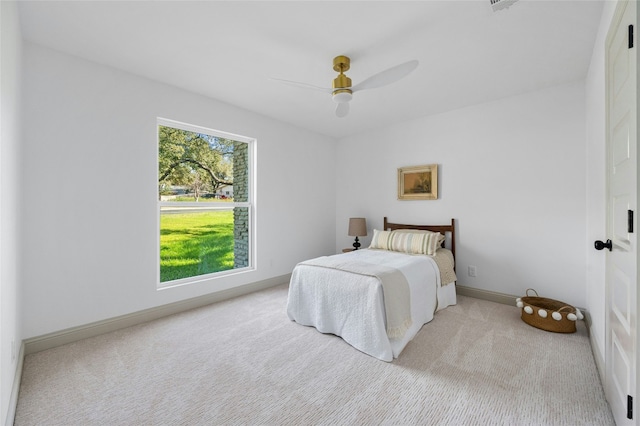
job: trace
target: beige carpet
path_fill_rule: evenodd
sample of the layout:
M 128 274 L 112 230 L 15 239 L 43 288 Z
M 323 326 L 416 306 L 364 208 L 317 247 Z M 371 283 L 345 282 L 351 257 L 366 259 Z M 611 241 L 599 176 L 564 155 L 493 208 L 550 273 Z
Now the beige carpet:
M 436 314 L 393 363 L 385 363 L 357 351 L 338 338 L 289 321 L 285 312 L 287 286 L 281 286 L 217 304 L 28 356 L 26 357 L 15 425 L 237 425 L 383 424 L 414 425 L 614 425 L 597 373 L 583 322 L 579 322 L 579 332 L 567 335 L 550 333 L 532 328 L 520 320 L 517 308 L 461 296 L 457 305 Z

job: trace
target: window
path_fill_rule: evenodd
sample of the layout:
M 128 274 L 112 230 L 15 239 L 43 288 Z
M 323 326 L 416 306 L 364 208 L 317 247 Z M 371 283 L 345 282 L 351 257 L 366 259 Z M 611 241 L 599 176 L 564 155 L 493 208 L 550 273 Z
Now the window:
M 159 288 L 197 281 L 209 276 L 222 275 L 252 268 L 252 255 L 253 191 L 251 180 L 253 173 L 253 146 L 255 141 L 248 138 L 158 118 L 158 187 L 159 231 Z

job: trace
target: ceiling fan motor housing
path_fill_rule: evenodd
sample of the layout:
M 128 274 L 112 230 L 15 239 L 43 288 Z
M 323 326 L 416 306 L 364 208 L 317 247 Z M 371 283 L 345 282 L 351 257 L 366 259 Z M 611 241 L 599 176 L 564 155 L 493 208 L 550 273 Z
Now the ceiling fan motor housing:
M 343 74 L 338 75 L 333 81 L 333 85 L 334 93 L 340 90 L 341 89 L 345 89 L 349 90 L 352 86 L 352 82 L 350 78 Z
M 350 69 L 350 58 L 342 55 L 340 56 L 336 56 L 333 61 L 333 69 L 340 73 L 333 81 L 333 100 L 340 103 L 350 101 L 352 93 L 351 89 L 352 85 L 352 80 L 343 73 Z

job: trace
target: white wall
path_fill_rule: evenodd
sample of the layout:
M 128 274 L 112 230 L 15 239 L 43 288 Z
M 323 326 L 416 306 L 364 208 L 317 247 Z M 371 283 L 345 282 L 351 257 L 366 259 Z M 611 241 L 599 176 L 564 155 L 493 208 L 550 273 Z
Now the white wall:
M 599 350 L 601 359 L 604 359 L 605 349 L 605 253 L 596 251 L 593 247 L 594 240 L 606 240 L 607 236 L 606 221 L 606 192 L 605 181 L 606 177 L 605 110 L 605 40 L 617 2 L 608 0 L 604 5 L 599 29 L 594 48 L 586 81 L 586 143 L 587 161 L 585 178 L 587 183 L 587 239 L 588 243 L 586 248 L 587 266 L 587 297 L 586 306 L 590 313 L 592 324 L 590 330 L 593 346 Z
M 326 229 L 335 229 L 334 161 L 336 154 L 335 140 L 307 132 L 198 95 L 30 44 L 24 43 L 24 159 L 22 186 L 25 196 L 23 238 L 25 262 L 24 275 L 24 338 L 31 337 L 290 273 L 295 263 L 303 259 L 334 252 L 335 236 Z M 157 163 L 156 116 L 257 138 L 257 271 L 160 291 L 156 290 L 158 259 L 157 234 Z
M 3 425 L 11 412 L 10 403 L 11 393 L 16 373 L 19 346 L 22 339 L 20 330 L 22 312 L 19 306 L 19 244 L 18 217 L 20 198 L 18 173 L 19 167 L 20 132 L 21 38 L 16 3 L 11 1 L 1 1 L 0 6 L 0 39 L 1 43 L 0 74 L 0 258 L 0 396 L 1 403 L 0 412 L 0 421 Z
M 424 118 L 340 140 L 338 145 L 336 234 L 337 248 L 348 247 L 352 242 L 346 231 L 349 216 L 367 217 L 369 229 L 381 229 L 383 216 L 400 223 L 447 224 L 452 217 L 458 219 L 457 271 L 460 285 L 515 295 L 523 295 L 528 287 L 535 288 L 541 296 L 559 299 L 578 306 L 585 305 L 585 223 L 586 184 L 584 83 L 578 82 Z M 432 201 L 397 201 L 397 168 L 432 163 L 439 164 L 439 199 Z M 469 265 L 477 266 L 477 278 L 472 278 L 466 274 Z M 371 232 L 363 240 L 365 245 L 370 244 Z

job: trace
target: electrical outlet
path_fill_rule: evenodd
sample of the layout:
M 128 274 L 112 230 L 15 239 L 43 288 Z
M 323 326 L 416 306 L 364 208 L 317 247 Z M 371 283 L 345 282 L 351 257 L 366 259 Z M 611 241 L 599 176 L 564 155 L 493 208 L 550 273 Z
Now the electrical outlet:
M 472 265 L 469 265 L 468 268 L 468 275 L 471 277 L 476 277 L 476 266 Z

